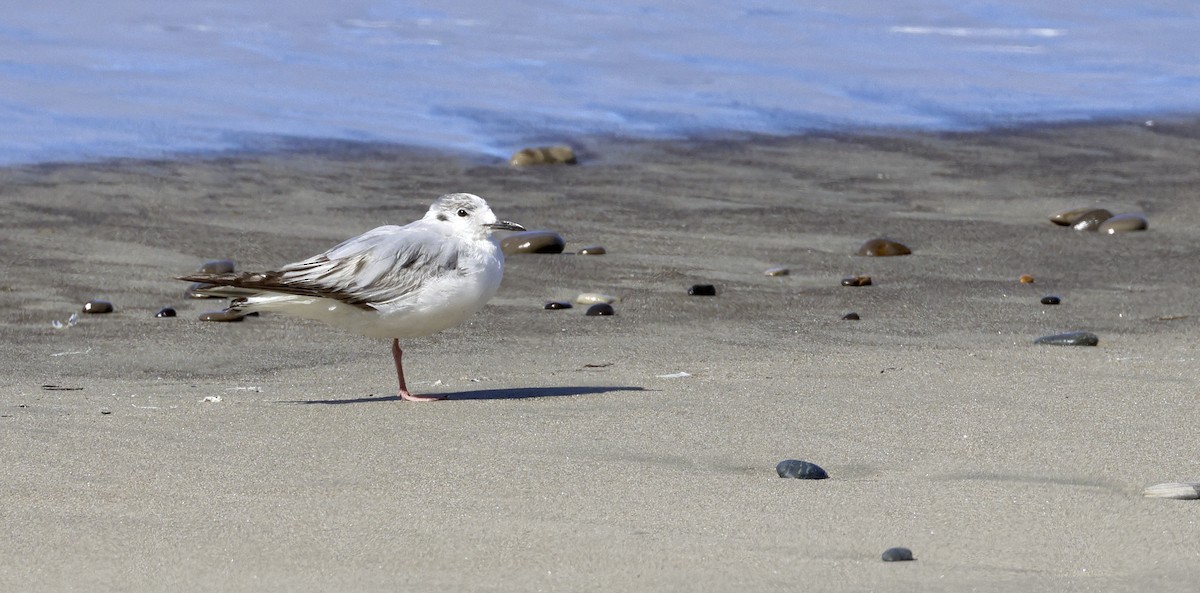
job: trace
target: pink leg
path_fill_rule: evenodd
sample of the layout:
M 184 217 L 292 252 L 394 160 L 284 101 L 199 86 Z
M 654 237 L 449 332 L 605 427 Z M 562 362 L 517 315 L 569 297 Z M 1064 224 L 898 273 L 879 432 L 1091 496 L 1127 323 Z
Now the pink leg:
M 401 399 L 408 401 L 424 402 L 444 399 L 444 396 L 418 396 L 411 393 L 407 390 L 402 365 L 402 352 L 397 339 L 393 339 L 392 351 L 399 383 L 399 390 L 398 394 Z

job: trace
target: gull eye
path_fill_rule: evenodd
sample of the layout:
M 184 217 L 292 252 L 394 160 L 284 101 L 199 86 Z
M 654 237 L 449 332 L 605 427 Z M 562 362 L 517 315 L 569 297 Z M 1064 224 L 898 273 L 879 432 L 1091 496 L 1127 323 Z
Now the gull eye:
M 456 214 L 460 217 L 466 217 L 468 216 L 468 212 L 464 209 L 459 209 Z

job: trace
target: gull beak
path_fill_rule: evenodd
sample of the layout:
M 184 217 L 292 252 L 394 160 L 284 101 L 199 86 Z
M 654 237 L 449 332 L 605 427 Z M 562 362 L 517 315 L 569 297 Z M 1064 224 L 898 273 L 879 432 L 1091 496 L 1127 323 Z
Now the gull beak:
M 501 220 L 493 223 L 482 225 L 493 230 L 525 231 L 526 231 L 525 227 L 513 222 Z

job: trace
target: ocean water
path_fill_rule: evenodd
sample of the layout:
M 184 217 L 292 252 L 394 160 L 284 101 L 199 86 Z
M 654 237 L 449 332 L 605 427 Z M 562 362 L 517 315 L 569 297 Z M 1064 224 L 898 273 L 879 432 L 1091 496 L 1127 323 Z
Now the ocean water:
M 173 154 L 282 145 L 294 139 L 330 139 L 401 143 L 505 156 L 524 145 L 593 134 L 661 138 L 742 132 L 791 134 L 813 129 L 890 128 L 949 129 L 1200 112 L 1200 4 L 1187 0 L 1094 0 L 1087 2 L 932 0 L 793 2 L 506 0 L 451 3 L 430 0 L 256 1 L 47 0 L 9 5 L 0 16 L 0 164 Z

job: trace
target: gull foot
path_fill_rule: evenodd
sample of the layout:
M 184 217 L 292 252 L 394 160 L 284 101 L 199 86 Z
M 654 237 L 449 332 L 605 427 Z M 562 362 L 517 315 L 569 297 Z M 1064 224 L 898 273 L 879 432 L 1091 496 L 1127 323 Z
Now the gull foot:
M 406 390 L 402 390 L 397 393 L 401 399 L 406 401 L 421 402 L 437 401 L 446 399 L 446 396 L 422 396 L 414 395 Z

